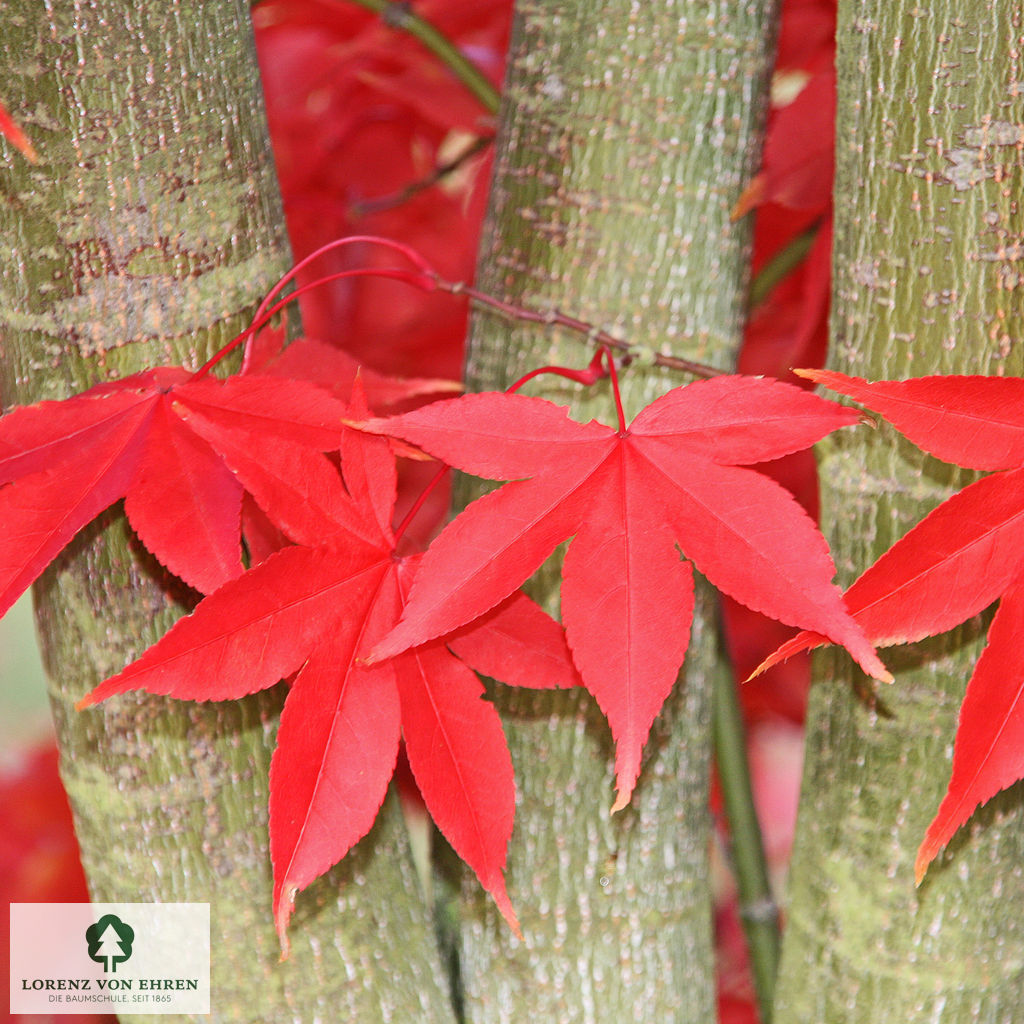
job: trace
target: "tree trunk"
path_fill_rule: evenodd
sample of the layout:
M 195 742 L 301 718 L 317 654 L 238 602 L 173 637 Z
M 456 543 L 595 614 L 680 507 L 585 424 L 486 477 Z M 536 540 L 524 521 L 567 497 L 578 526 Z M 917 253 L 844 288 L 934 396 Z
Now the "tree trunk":
M 97 382 L 166 362 L 195 366 L 246 325 L 258 301 L 289 264 L 282 215 L 267 137 L 246 4 L 242 0 L 40 3 L 35 0 L 0 0 L 0 95 L 17 112 L 43 158 L 36 168 L 7 151 L 0 174 L 0 224 L 5 270 L 0 279 L 0 363 L 4 403 L 61 398 Z M 271 879 L 267 843 L 267 775 L 282 692 L 211 706 L 130 695 L 78 715 L 73 702 L 156 640 L 195 598 L 146 556 L 116 507 L 79 535 L 36 587 L 38 617 L 65 777 L 93 898 L 99 901 L 194 901 L 211 903 L 213 1020 L 246 1022 L 331 1020 L 451 1022 L 453 1018 L 426 908 L 409 861 L 404 826 L 393 800 L 372 835 L 345 863 L 300 898 L 292 928 L 293 958 L 281 965 L 271 915 Z
M 566 0 L 558 5 L 522 0 L 516 12 L 490 212 L 479 264 L 479 288 L 506 301 L 537 311 L 561 309 L 633 342 L 638 352 L 660 350 L 730 368 L 742 329 L 748 226 L 730 224 L 728 213 L 756 165 L 774 33 L 774 1 L 756 0 L 719 5 L 702 2 L 636 4 L 626 0 Z M 612 819 L 612 746 L 606 722 L 586 694 L 494 690 L 512 750 L 518 786 L 517 820 L 509 855 L 508 884 L 526 940 L 519 943 L 472 881 L 464 889 L 462 959 L 467 1021 L 480 1022 L 708 1021 L 715 1018 L 710 891 L 707 875 L 710 675 L 717 660 L 711 598 L 702 588 L 684 677 L 654 726 L 633 803 Z M 467 379 L 471 388 L 504 388 L 528 370 L 549 362 L 581 367 L 593 353 L 579 337 L 479 313 L 472 323 Z M 615 421 L 608 387 L 580 391 L 548 376 L 531 385 L 532 393 L 573 404 L 574 416 Z M 681 379 L 650 369 L 640 357 L 623 375 L 623 395 L 629 416 Z M 537 591 L 550 609 L 557 609 L 556 571 L 548 569 Z
M 948 780 L 958 710 L 988 622 L 981 617 L 940 638 L 884 652 L 897 683 L 881 690 L 876 711 L 865 705 L 866 682 L 841 651 L 822 655 L 809 718 L 807 756 L 775 1024 L 870 1022 L 1015 1022 L 1024 1019 L 1024 882 L 1019 867 L 1024 851 L 1020 787 L 992 800 L 958 835 L 915 890 L 914 857 Z M 1019 341 L 1024 325 L 1020 255 L 1024 119 L 1020 41 L 1024 20 L 1020 4 L 955 0 L 928 5 L 887 0 L 852 0 L 839 6 L 836 214 L 832 367 L 876 380 L 940 373 L 1020 374 L 1024 367 Z M 885 426 L 878 430 L 844 431 L 822 447 L 822 513 L 845 586 L 935 505 L 969 480 L 969 475 L 926 457 Z

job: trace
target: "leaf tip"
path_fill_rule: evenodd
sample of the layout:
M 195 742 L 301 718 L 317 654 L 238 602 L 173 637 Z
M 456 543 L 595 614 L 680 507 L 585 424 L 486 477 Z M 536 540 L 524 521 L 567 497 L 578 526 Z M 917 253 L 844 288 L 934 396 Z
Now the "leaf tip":
M 734 222 L 738 220 L 761 203 L 764 199 L 765 187 L 765 175 L 762 173 L 755 176 L 743 192 L 730 212 L 730 220 Z
M 894 677 L 877 655 L 872 647 L 867 651 L 855 654 L 855 660 L 868 675 L 882 683 L 890 684 L 894 683 Z
M 295 903 L 295 898 L 299 887 L 293 884 L 283 884 L 275 902 L 275 910 L 274 917 L 276 930 L 280 946 L 279 962 L 285 962 L 290 956 L 290 943 L 287 933 L 287 928 Z
M 410 643 L 402 636 L 401 623 L 388 634 L 366 655 L 357 657 L 357 661 L 366 666 L 373 666 L 390 659 L 423 642 L 422 640 Z
M 616 798 L 610 809 L 610 814 L 616 814 L 628 806 L 631 801 L 632 793 L 635 786 L 622 784 L 618 787 Z
M 758 676 L 795 655 L 822 645 L 829 642 L 828 638 L 821 634 L 808 630 L 804 630 L 781 645 L 764 659 L 743 682 L 748 682 Z
M 384 428 L 388 421 L 388 417 L 375 417 L 371 416 L 359 417 L 354 417 L 346 416 L 341 419 L 342 425 L 365 433 L 381 435 L 387 435 L 388 431 Z
M 366 655 L 360 655 L 355 658 L 355 664 L 363 668 L 371 668 L 390 657 L 390 654 L 380 652 L 379 648 L 375 648 Z
M 928 828 L 917 852 L 914 865 L 915 887 L 920 886 L 929 868 L 945 845 L 953 836 L 959 827 L 967 820 L 966 816 L 958 822 L 951 819 L 948 813 L 944 813 L 949 796 L 947 792 L 946 799 Z
M 938 851 L 938 847 L 930 838 L 926 838 L 922 843 L 917 854 L 914 867 L 915 887 L 920 887 L 930 865 L 934 859 Z
M 115 695 L 115 691 L 105 685 L 108 680 L 103 683 L 99 684 L 77 701 L 74 706 L 76 711 L 82 711 L 98 705 L 104 701 L 109 697 Z
M 771 654 L 755 667 L 753 671 L 741 681 L 746 684 L 761 675 L 785 659 L 776 651 Z
M 630 739 L 621 735 L 616 735 L 622 727 L 610 722 L 616 742 L 615 786 L 617 792 L 615 800 L 610 809 L 610 814 L 614 815 L 629 805 L 641 772 L 641 759 L 643 748 L 646 742 L 646 730 L 641 738 L 634 737 Z
M 502 879 L 500 883 L 489 889 L 496 905 L 506 922 L 520 941 L 525 941 L 519 922 Z
M 883 683 L 890 684 L 894 683 L 894 677 L 881 660 L 873 646 L 869 642 L 866 647 L 860 644 L 854 645 L 844 645 L 864 671 L 872 678 Z

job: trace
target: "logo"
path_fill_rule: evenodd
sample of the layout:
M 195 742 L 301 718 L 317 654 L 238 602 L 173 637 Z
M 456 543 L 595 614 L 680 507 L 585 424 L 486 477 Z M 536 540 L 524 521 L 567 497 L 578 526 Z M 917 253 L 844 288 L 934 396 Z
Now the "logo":
M 121 1014 L 133 1020 L 142 1015 L 201 1015 L 210 1014 L 210 904 L 186 903 L 103 903 L 29 904 L 11 903 L 10 908 L 10 1009 L 13 1016 L 39 1014 L 58 1020 L 58 1015 Z
M 113 914 L 106 914 L 86 930 L 85 935 L 88 946 L 88 954 L 91 959 L 103 965 L 104 973 L 116 973 L 117 964 L 125 962 L 131 957 L 135 933 L 132 927 Z

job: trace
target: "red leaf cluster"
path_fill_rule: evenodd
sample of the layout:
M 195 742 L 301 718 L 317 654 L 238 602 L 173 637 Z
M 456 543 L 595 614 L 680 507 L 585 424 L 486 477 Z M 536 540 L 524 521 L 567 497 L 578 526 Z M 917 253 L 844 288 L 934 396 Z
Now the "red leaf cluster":
M 949 788 L 918 852 L 915 872 L 920 882 L 929 864 L 980 804 L 1024 776 L 1024 665 L 1020 643 L 1024 619 L 1024 379 L 971 376 L 938 376 L 872 383 L 831 371 L 801 371 L 807 378 L 853 398 L 876 411 L 923 450 L 947 462 L 992 473 L 959 491 L 930 513 L 877 560 L 846 592 L 847 606 L 873 643 L 880 646 L 909 643 L 949 630 L 999 600 L 986 647 L 969 682 L 961 710 Z M 827 641 L 818 631 L 804 631 L 771 656 L 769 663 Z
M 133 664 L 95 689 L 80 707 L 135 689 L 190 700 L 234 700 L 293 675 L 271 768 L 271 852 L 275 876 L 275 916 L 283 947 L 294 895 L 340 859 L 371 827 L 394 771 L 400 738 L 428 810 L 455 850 L 473 868 L 512 925 L 518 927 L 501 877 L 515 809 L 512 767 L 498 717 L 472 668 L 511 684 L 535 687 L 573 686 L 578 680 L 560 627 L 523 594 L 510 594 L 486 616 L 450 636 L 380 664 L 366 664 L 368 654 L 398 621 L 420 565 L 420 555 L 400 556 L 391 522 L 396 490 L 396 460 L 386 440 L 336 426 L 342 472 L 318 450 L 243 436 L 194 410 L 187 410 L 186 421 L 227 462 L 267 516 L 295 542 L 212 593 Z M 348 418 L 365 419 L 369 413 L 358 384 Z
M 96 387 L 71 399 L 14 410 L 0 421 L 0 506 L 12 526 L 0 540 L 4 598 L 12 601 L 82 525 L 121 496 L 138 536 L 169 569 L 209 595 L 145 654 L 83 699 L 82 708 L 130 689 L 194 700 L 232 700 L 291 678 L 271 772 L 271 851 L 275 875 L 275 916 L 283 942 L 295 893 L 334 864 L 370 829 L 393 773 L 400 739 L 428 811 L 516 928 L 502 873 L 515 810 L 512 767 L 498 718 L 473 670 L 516 686 L 587 686 L 607 714 L 617 746 L 617 808 L 627 803 L 639 773 L 641 748 L 685 656 L 692 609 L 691 561 L 720 587 L 748 605 L 845 644 L 870 673 L 888 676 L 864 635 L 843 607 L 823 538 L 787 491 L 747 466 L 806 447 L 833 429 L 858 422 L 858 414 L 789 385 L 747 377 L 723 377 L 675 389 L 642 411 L 628 428 L 576 423 L 558 405 L 517 395 L 468 395 L 384 420 L 373 420 L 358 376 L 347 404 L 317 385 L 283 376 L 250 374 L 218 380 L 164 368 Z M 403 530 L 392 528 L 397 476 L 393 444 L 373 431 L 404 438 L 479 476 L 515 481 L 468 507 L 422 555 L 400 551 Z M 560 542 L 570 537 L 561 602 L 568 635 L 517 588 Z M 257 525 L 246 534 L 252 566 L 242 571 L 241 522 Z
M 771 660 L 828 641 L 843 643 L 871 674 L 888 677 L 873 648 L 940 633 L 999 600 L 989 639 L 964 698 L 949 790 L 918 855 L 918 876 L 978 804 L 1024 775 L 1024 668 L 1016 647 L 1024 621 L 1024 564 L 1017 526 L 1024 508 L 1024 381 L 953 377 L 873 384 L 831 373 L 806 374 L 882 413 L 919 446 L 950 462 L 993 472 L 935 509 L 840 597 L 824 541 L 789 493 L 751 466 L 798 453 L 857 414 L 789 386 L 737 375 L 674 390 L 619 428 L 576 423 L 545 401 L 506 395 L 467 396 L 387 419 L 373 419 L 363 396 L 378 410 L 453 388 L 435 376 L 457 375 L 464 314 L 446 302 L 360 280 L 304 296 L 303 314 L 312 338 L 286 347 L 269 331 L 250 347 L 245 373 L 221 381 L 167 368 L 98 386 L 72 399 L 15 410 L 0 421 L 0 611 L 27 587 L 79 528 L 119 499 L 142 542 L 170 571 L 207 596 L 154 647 L 87 697 L 83 706 L 135 688 L 196 701 L 234 699 L 287 678 L 291 681 L 271 770 L 271 850 L 275 877 L 274 914 L 283 942 L 295 894 L 343 856 L 371 828 L 403 745 L 425 807 L 515 927 L 502 872 L 513 821 L 514 781 L 500 722 L 475 673 L 525 687 L 587 686 L 607 716 L 616 744 L 616 809 L 627 804 L 639 775 L 642 745 L 687 653 L 694 565 L 728 596 L 805 630 Z M 406 190 L 494 127 L 446 71 L 366 12 L 324 0 L 268 0 L 253 11 L 265 65 L 270 114 L 293 240 L 298 256 L 351 229 L 401 236 L 450 278 L 468 279 L 482 207 L 483 158 L 475 157 L 429 188 Z M 736 211 L 758 208 L 757 266 L 817 224 L 809 258 L 754 313 L 741 366 L 748 371 L 781 373 L 795 361 L 820 358 L 827 305 L 834 79 L 831 0 L 787 3 L 779 69 L 804 75 L 803 90 L 773 113 L 763 166 Z M 424 554 L 410 553 L 407 533 L 395 528 L 396 446 L 374 433 L 397 437 L 471 473 L 509 483 L 470 506 Z M 417 7 L 499 80 L 506 28 L 504 0 L 425 2 Z M 566 541 L 562 628 L 516 589 L 560 542 Z M 348 246 L 317 273 L 373 264 L 378 253 Z M 32 146 L 0 105 L 0 132 L 32 160 Z

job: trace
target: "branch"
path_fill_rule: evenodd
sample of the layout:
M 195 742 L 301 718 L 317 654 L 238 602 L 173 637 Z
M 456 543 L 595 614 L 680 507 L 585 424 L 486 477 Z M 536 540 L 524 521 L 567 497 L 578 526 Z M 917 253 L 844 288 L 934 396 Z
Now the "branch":
M 358 5 L 380 15 L 383 22 L 390 27 L 413 36 L 442 62 L 478 100 L 489 113 L 497 114 L 500 103 L 500 94 L 477 66 L 467 59 L 454 43 L 432 24 L 413 11 L 410 0 L 352 0 Z
M 492 311 L 510 319 L 558 327 L 583 335 L 585 342 L 597 345 L 604 345 L 622 355 L 621 365 L 625 366 L 634 362 L 655 366 L 704 378 L 713 378 L 730 372 L 624 341 L 593 325 L 555 309 L 538 312 L 510 304 L 459 282 L 449 282 L 435 275 L 434 281 L 439 290 L 455 295 L 465 294 L 473 304 Z
M 429 174 L 397 191 L 380 197 L 354 203 L 349 210 L 353 217 L 360 217 L 394 208 L 403 204 L 421 192 L 440 182 L 443 178 L 457 170 L 467 161 L 485 149 L 494 141 L 494 136 L 481 136 L 472 140 L 465 149 L 452 159 L 435 167 Z

